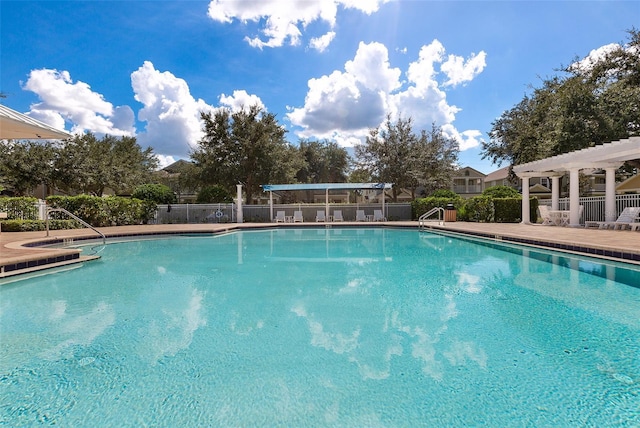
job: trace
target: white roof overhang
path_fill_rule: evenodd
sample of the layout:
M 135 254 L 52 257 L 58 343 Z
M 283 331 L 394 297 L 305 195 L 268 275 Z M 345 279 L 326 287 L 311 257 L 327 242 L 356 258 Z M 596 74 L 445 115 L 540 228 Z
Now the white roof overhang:
M 513 170 L 520 178 L 544 175 L 548 173 L 568 171 L 574 169 L 596 168 L 600 169 L 609 168 L 618 168 L 626 161 L 631 160 L 640 159 L 640 137 L 630 137 L 630 138 L 608 143 L 531 162 L 514 166 Z
M 9 108 L 0 104 L 0 139 L 64 139 L 72 137 L 72 135 L 62 130 L 57 129 L 51 126 Z
M 264 191 L 282 191 L 305 190 L 350 190 L 373 189 L 391 189 L 393 185 L 392 183 L 303 183 L 301 184 L 267 184 L 261 186 Z

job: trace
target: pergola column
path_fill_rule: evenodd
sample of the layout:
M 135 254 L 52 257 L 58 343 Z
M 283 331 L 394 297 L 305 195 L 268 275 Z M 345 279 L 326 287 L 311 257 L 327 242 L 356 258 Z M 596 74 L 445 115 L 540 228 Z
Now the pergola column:
M 529 180 L 530 176 L 523 176 L 522 179 L 522 219 L 521 224 L 531 224 L 530 217 L 530 207 Z
M 561 176 L 557 175 L 553 175 L 552 177 L 551 175 L 552 185 L 552 202 L 551 209 L 555 211 L 559 210 L 559 206 L 560 184 L 560 180 Z
M 604 169 L 606 174 L 605 178 L 606 182 L 605 187 L 605 221 L 615 221 L 617 217 L 615 202 L 615 172 L 617 169 L 617 167 L 609 167 Z
M 580 168 L 571 168 L 570 171 L 570 178 L 569 176 L 570 183 L 569 196 L 570 200 L 569 227 L 580 227 L 579 216 L 579 174 Z

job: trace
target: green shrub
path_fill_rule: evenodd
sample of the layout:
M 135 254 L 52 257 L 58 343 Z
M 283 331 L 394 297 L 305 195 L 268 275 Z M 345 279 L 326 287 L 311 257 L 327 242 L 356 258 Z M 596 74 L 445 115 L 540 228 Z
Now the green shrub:
M 197 196 L 196 203 L 200 203 L 204 204 L 209 203 L 233 203 L 233 198 L 230 192 L 223 187 L 218 185 L 210 185 L 212 186 L 207 186 L 201 189 Z
M 131 196 L 136 199 L 143 200 L 148 200 L 152 201 L 156 204 L 169 204 L 176 203 L 177 199 L 176 196 L 169 186 L 158 184 L 144 184 L 135 188 Z
M 466 214 L 468 218 L 467 221 L 484 222 L 491 222 L 494 218 L 494 208 L 492 198 L 485 196 L 477 196 L 469 199 L 465 204 Z
M 40 231 L 46 231 L 46 223 L 42 220 L 6 220 L 1 222 L 2 223 L 1 230 L 4 232 L 17 232 Z M 81 228 L 85 227 L 74 220 L 49 220 L 49 230 L 59 230 Z
M 449 189 L 439 189 L 430 194 L 429 197 L 454 199 L 459 198 L 459 195 L 453 191 Z
M 493 198 L 494 214 L 494 221 L 504 223 L 515 223 L 521 221 L 522 205 L 522 198 Z
M 95 227 L 115 226 L 147 223 L 153 216 L 155 212 L 156 206 L 155 202 L 149 200 L 145 201 L 123 197 L 113 196 L 103 198 L 99 197 L 84 195 L 70 197 L 52 196 L 47 199 L 47 203 L 52 207 L 59 208 L 63 208 Z M 52 213 L 52 218 L 61 219 L 67 218 L 64 213 Z
M 418 218 L 435 207 L 446 208 L 447 204 L 453 203 L 456 208 L 463 205 L 463 199 L 457 195 L 453 198 L 445 197 L 432 197 L 420 198 L 416 199 L 411 203 L 412 209 L 412 215 L 414 219 Z
M 32 197 L 0 197 L 0 212 L 7 212 L 7 219 L 26 220 L 38 220 L 38 210 L 36 205 L 39 199 Z
M 516 198 L 521 197 L 520 193 L 515 189 L 511 187 L 502 185 L 500 186 L 493 186 L 488 188 L 483 191 L 482 196 L 485 196 L 493 198 Z

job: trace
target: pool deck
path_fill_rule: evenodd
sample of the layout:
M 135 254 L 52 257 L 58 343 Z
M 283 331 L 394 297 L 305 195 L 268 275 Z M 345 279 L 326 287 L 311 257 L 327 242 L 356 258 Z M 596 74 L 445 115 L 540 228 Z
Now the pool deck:
M 491 223 L 448 222 L 443 225 L 431 221 L 427 226 L 433 229 L 476 236 L 499 241 L 529 245 L 582 254 L 640 265 L 640 232 L 627 230 L 621 231 L 518 224 Z M 87 239 L 101 238 L 91 229 L 65 230 L 51 231 L 48 238 L 45 232 L 0 232 L 0 278 L 87 261 L 97 258 L 96 256 L 84 255 L 77 248 L 53 248 L 42 245 L 64 244 Z M 325 223 L 305 223 L 184 224 L 126 226 L 98 228 L 108 238 L 118 238 L 172 234 L 217 233 L 248 228 L 305 227 L 325 226 Z M 414 228 L 418 232 L 418 222 L 414 221 L 368 223 L 354 222 L 326 223 L 332 227 L 373 227 L 380 226 Z

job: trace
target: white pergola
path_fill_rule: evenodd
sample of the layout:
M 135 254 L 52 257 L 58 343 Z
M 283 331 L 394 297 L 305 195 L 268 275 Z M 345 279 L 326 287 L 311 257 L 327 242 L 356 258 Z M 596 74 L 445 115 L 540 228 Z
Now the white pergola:
M 522 179 L 522 224 L 530 224 L 529 179 L 533 177 L 552 177 L 552 210 L 557 210 L 559 203 L 559 179 L 568 172 L 570 181 L 569 196 L 570 201 L 569 226 L 574 227 L 579 227 L 579 173 L 580 169 L 601 169 L 605 171 L 605 221 L 615 221 L 616 217 L 615 200 L 615 172 L 626 161 L 640 159 L 640 137 L 630 137 L 630 138 L 612 142 L 519 165 L 512 167 L 515 174 Z
M 9 108 L 0 104 L 0 139 L 64 139 L 72 137 L 72 135 L 62 130 L 57 129 L 51 126 Z
M 384 214 L 385 198 L 384 190 L 392 188 L 393 184 L 391 183 L 303 183 L 301 184 L 267 184 L 261 186 L 264 191 L 269 191 L 270 216 L 273 218 L 273 191 L 320 190 L 325 191 L 325 214 L 328 219 L 329 216 L 329 190 L 360 190 L 365 189 L 382 191 L 382 210 Z

